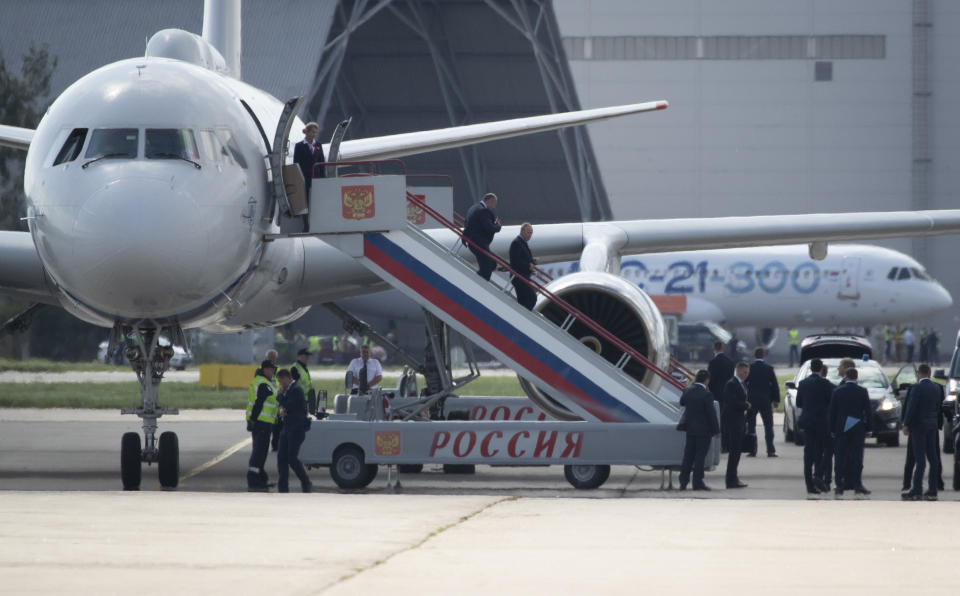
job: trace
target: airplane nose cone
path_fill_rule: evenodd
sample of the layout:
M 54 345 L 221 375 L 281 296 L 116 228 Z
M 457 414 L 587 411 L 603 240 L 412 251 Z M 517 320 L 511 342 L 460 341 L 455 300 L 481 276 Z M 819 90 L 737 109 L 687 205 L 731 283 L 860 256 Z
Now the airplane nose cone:
M 57 255 L 54 262 L 55 276 L 74 297 L 98 311 L 125 318 L 161 318 L 179 315 L 202 306 L 221 292 L 242 272 L 246 265 L 218 232 L 213 230 L 196 197 L 192 196 L 173 179 L 137 177 L 112 181 L 92 192 L 77 212 L 67 254 Z M 238 239 L 236 249 L 243 243 Z
M 936 282 L 936 289 L 934 299 L 935 310 L 939 311 L 948 309 L 953 306 L 953 300 L 951 294 L 943 286 Z

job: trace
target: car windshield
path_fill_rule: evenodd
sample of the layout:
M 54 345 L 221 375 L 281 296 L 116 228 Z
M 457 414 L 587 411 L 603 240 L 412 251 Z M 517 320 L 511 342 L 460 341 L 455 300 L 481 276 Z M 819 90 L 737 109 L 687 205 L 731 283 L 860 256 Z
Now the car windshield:
M 887 377 L 879 367 L 873 366 L 858 366 L 858 384 L 866 388 L 886 388 L 889 384 Z M 834 365 L 829 368 L 827 378 L 836 385 L 841 382 L 838 371 L 838 367 Z
M 960 348 L 954 351 L 950 367 L 949 378 L 956 378 L 960 377 Z

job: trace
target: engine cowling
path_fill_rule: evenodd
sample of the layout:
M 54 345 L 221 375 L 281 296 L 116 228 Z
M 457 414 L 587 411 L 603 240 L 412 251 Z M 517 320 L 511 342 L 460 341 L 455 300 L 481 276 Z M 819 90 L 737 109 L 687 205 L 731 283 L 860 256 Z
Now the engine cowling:
M 546 288 L 583 313 L 619 339 L 629 345 L 661 369 L 668 369 L 670 355 L 666 328 L 659 311 L 649 296 L 638 287 L 615 275 L 601 272 L 580 272 L 564 276 L 550 283 Z M 580 321 L 575 321 L 566 331 L 612 363 L 616 363 L 622 355 L 621 351 Z M 539 388 L 521 377 L 520 383 L 527 396 L 549 415 L 562 420 L 580 419 L 561 403 Z M 639 362 L 631 360 L 624 368 L 624 372 L 653 391 L 658 390 L 663 379 Z M 541 297 L 534 309 L 560 327 L 567 318 L 567 312 Z

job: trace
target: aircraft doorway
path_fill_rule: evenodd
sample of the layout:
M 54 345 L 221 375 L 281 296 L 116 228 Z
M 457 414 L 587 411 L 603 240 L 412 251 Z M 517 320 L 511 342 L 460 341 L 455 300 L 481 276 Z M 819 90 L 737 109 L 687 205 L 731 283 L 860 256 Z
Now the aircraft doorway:
M 860 298 L 859 283 L 860 257 L 845 257 L 843 261 L 843 267 L 840 278 L 840 286 L 838 290 L 838 297 L 842 299 L 848 299 L 855 300 Z

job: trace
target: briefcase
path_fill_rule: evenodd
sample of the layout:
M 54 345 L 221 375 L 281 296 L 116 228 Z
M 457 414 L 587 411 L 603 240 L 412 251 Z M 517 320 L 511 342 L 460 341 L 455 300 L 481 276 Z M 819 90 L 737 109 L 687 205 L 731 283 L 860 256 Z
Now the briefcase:
M 742 453 L 751 454 L 755 455 L 757 451 L 757 437 L 756 433 L 747 432 L 743 438 L 741 451 Z

